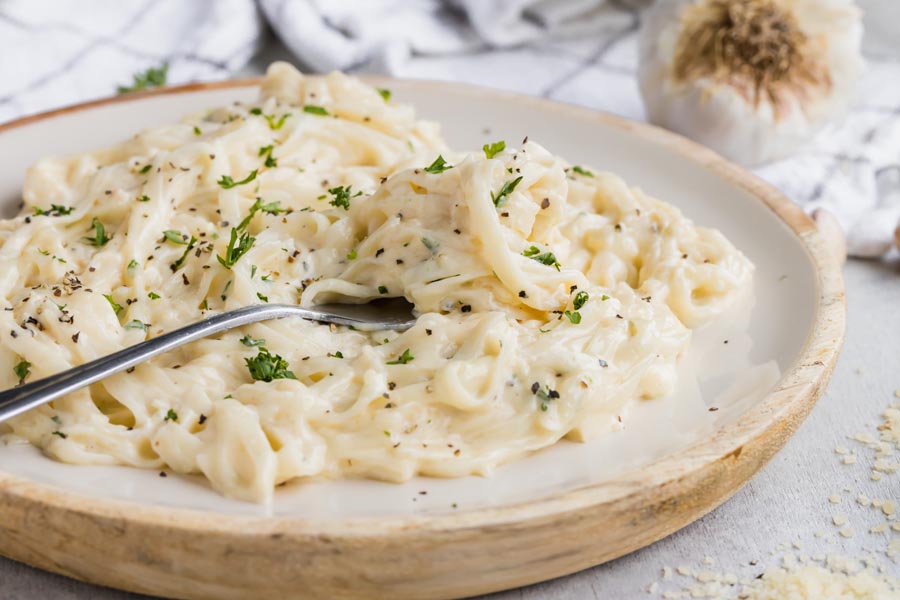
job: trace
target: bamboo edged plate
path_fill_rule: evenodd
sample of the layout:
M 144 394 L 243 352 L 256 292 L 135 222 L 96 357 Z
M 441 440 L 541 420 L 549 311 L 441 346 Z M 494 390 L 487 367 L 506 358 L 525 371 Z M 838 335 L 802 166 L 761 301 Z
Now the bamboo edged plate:
M 678 530 L 727 500 L 783 446 L 815 403 L 831 373 L 843 339 L 845 308 L 840 267 L 809 218 L 772 188 L 704 148 L 662 130 L 582 108 L 458 84 L 377 79 L 376 84 L 391 88 L 397 100 L 414 104 L 420 116 L 439 121 L 452 147 L 473 149 L 502 138 L 513 146 L 526 136 L 569 160 L 618 173 L 633 185 L 677 206 L 697 223 L 718 228 L 755 263 L 754 296 L 716 327 L 698 331 L 691 349 L 680 363 L 678 389 L 666 398 L 638 403 L 622 429 L 587 444 L 565 442 L 499 469 L 490 477 L 418 479 L 402 485 L 360 480 L 292 484 L 278 490 L 272 506 L 250 505 L 220 497 L 200 479 L 120 467 L 74 466 L 54 462 L 28 446 L 0 446 L 0 554 L 77 579 L 138 592 L 176 598 L 455 598 L 520 586 L 572 573 L 636 550 Z M 141 128 L 173 122 L 184 114 L 256 97 L 255 80 L 185 86 L 95 102 L 23 119 L 0 127 L 0 213 L 7 217 L 18 209 L 24 170 L 41 156 L 84 151 L 121 141 Z

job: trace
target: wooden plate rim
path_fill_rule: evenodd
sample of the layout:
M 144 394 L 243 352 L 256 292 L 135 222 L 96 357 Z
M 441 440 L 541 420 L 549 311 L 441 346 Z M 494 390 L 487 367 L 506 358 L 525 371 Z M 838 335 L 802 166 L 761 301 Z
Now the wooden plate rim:
M 513 505 L 430 515 L 315 519 L 237 515 L 142 504 L 122 500 L 82 496 L 51 485 L 24 480 L 0 472 L 0 498 L 9 503 L 15 499 L 110 520 L 120 520 L 185 531 L 263 536 L 321 537 L 353 539 L 422 533 L 429 534 L 522 523 L 591 508 L 632 495 L 643 495 L 660 486 L 673 485 L 724 457 L 739 455 L 743 446 L 761 437 L 791 415 L 807 414 L 830 376 L 844 339 L 846 306 L 841 268 L 811 219 L 802 210 L 773 187 L 697 143 L 663 129 L 587 108 L 463 83 L 367 76 L 362 79 L 374 84 L 398 87 L 431 86 L 479 96 L 488 96 L 568 114 L 579 119 L 595 120 L 662 146 L 686 158 L 753 195 L 775 213 L 798 237 L 817 272 L 817 300 L 813 325 L 797 360 L 765 398 L 733 423 L 721 427 L 711 438 L 604 482 Z M 25 117 L 0 125 L 0 134 L 35 122 L 108 105 L 161 96 L 259 85 L 261 78 L 204 83 L 194 83 L 139 92 L 81 103 Z

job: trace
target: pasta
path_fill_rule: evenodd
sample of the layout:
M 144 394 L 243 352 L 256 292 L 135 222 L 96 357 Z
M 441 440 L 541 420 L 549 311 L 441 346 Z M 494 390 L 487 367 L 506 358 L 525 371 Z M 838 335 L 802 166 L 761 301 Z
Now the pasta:
M 417 120 L 411 108 L 390 100 L 389 95 L 342 74 L 308 78 L 282 62 L 270 66 L 258 103 L 230 105 L 143 132 L 110 149 L 39 161 L 28 172 L 20 215 L 0 222 L 0 385 L 5 389 L 77 365 L 213 314 L 255 303 L 365 302 L 375 298 L 402 296 L 415 304 L 419 320 L 410 331 L 369 333 L 293 319 L 256 324 L 183 347 L 0 425 L 7 441 L 28 440 L 56 460 L 81 464 L 117 464 L 201 474 L 223 495 L 267 503 L 278 485 L 298 478 L 354 476 L 401 482 L 418 474 L 445 477 L 485 474 L 505 462 L 565 439 L 587 440 L 619 427 L 630 403 L 671 391 L 678 358 L 690 342 L 691 330 L 715 319 L 751 286 L 753 265 L 718 232 L 695 226 L 674 207 L 648 196 L 612 174 L 571 166 L 533 141 L 514 149 L 489 144 L 483 152 L 459 153 L 447 147 L 435 124 Z

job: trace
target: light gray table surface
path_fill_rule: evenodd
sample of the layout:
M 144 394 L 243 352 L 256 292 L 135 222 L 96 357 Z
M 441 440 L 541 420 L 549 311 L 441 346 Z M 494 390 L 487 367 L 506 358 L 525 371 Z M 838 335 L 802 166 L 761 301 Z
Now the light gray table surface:
M 894 391 L 900 384 L 900 260 L 882 261 L 849 261 L 845 274 L 849 308 L 847 338 L 832 381 L 805 423 L 782 451 L 731 500 L 698 521 L 654 545 L 604 565 L 574 575 L 525 588 L 491 595 L 489 600 L 591 598 L 617 600 L 661 597 L 646 591 L 653 582 L 659 582 L 661 591 L 681 589 L 692 582 L 676 574 L 672 580 L 661 581 L 661 568 L 683 566 L 752 577 L 778 562 L 785 552 L 814 555 L 818 553 L 858 556 L 874 550 L 887 570 L 900 575 L 900 564 L 888 560 L 883 553 L 890 535 L 898 537 L 900 533 L 867 534 L 869 528 L 885 519 L 876 509 L 860 507 L 851 500 L 860 492 L 871 498 L 900 500 L 900 474 L 886 475 L 879 483 L 870 480 L 871 453 L 860 448 L 858 464 L 844 466 L 835 452 L 836 446 L 860 447 L 846 437 L 860 431 L 873 431 L 883 411 L 895 400 Z M 123 600 L 149 597 L 97 587 L 36 570 L 0 557 L 0 600 L 58 599 L 63 600 Z M 253 74 L 271 59 L 282 57 L 281 48 L 267 48 L 244 74 Z M 856 534 L 848 539 L 840 536 L 831 519 L 838 514 L 845 514 Z M 843 500 L 835 505 L 827 499 L 837 493 Z M 800 549 L 783 547 L 797 541 Z

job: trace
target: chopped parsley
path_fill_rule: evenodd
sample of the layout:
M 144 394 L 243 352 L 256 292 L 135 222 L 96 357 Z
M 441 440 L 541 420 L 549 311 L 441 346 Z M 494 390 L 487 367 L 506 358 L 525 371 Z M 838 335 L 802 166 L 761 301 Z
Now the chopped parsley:
M 225 189 L 229 189 L 252 182 L 257 177 L 258 170 L 255 169 L 241 181 L 234 181 L 232 177 L 228 175 L 222 175 L 221 179 L 217 181 L 218 185 Z
M 512 180 L 508 181 L 504 184 L 496 195 L 491 191 L 491 198 L 495 206 L 498 207 L 502 205 L 510 194 L 514 191 L 516 187 L 522 180 L 522 175 Z
M 255 292 L 258 299 L 266 303 L 270 302 L 269 301 L 268 297 L 259 292 Z
M 148 298 L 152 300 L 160 299 L 161 297 L 160 295 L 152 291 L 148 293 Z
M 170 421 L 177 422 L 179 418 L 177 412 L 173 409 L 170 408 L 167 412 L 166 417 L 165 415 L 164 421 Z
M 264 347 L 260 347 L 257 356 L 250 358 L 245 358 L 245 363 L 253 379 L 259 381 L 270 382 L 276 379 L 296 379 L 294 373 L 290 371 L 288 362 L 279 355 L 273 355 Z
M 133 259 L 128 263 L 127 268 L 128 271 L 133 270 L 139 267 L 139 263 L 134 259 Z
M 138 172 L 141 174 L 145 174 L 149 172 L 152 167 L 152 164 L 148 163 L 148 164 L 141 168 Z
M 150 197 L 146 195 L 141 195 L 137 200 L 140 202 L 148 202 L 150 201 Z
M 251 249 L 255 240 L 250 234 L 237 228 L 232 228 L 228 245 L 226 249 L 224 257 L 217 255 L 218 262 L 228 269 L 231 269 L 238 260 Z
M 358 252 L 355 248 L 349 252 L 345 257 L 349 260 L 355 260 L 358 256 Z
M 197 136 L 203 135 L 202 134 L 202 132 L 198 126 L 194 126 L 193 129 L 193 133 Z
M 573 301 L 573 306 L 575 310 L 580 310 L 585 304 L 589 299 L 589 294 L 584 291 L 579 291 L 576 295 Z
M 291 116 L 291 113 L 286 113 L 276 120 L 275 115 L 263 115 L 269 126 L 271 130 L 277 130 L 281 129 L 285 122 L 287 118 Z
M 576 311 L 570 311 L 566 310 L 564 314 L 569 320 L 573 324 L 580 324 L 581 320 L 581 316 L 580 312 Z
M 531 387 L 531 392 L 540 400 L 540 410 L 544 412 L 548 410 L 550 401 L 558 399 L 560 395 L 557 391 L 552 389 L 546 385 L 542 388 L 538 382 L 534 382 Z
M 337 208 L 342 208 L 345 210 L 349 210 L 350 204 L 350 199 L 362 195 L 361 190 L 352 195 L 352 186 L 340 186 L 328 189 L 328 193 L 334 197 L 329 202 L 329 204 Z
M 543 252 L 538 248 L 533 245 L 523 251 L 523 256 L 530 258 L 542 264 L 555 267 L 559 271 L 561 266 L 554 254 L 551 252 Z
M 124 308 L 114 300 L 111 294 L 103 294 L 103 296 L 109 303 L 115 313 L 119 313 Z
M 433 174 L 438 174 L 442 173 L 447 170 L 453 168 L 453 166 L 446 163 L 445 159 L 440 154 L 429 166 L 424 168 L 424 171 Z
M 248 335 L 244 335 L 239 342 L 248 347 L 252 347 L 265 346 L 266 340 L 261 338 L 256 340 Z
M 264 166 L 268 168 L 272 168 L 277 167 L 277 159 L 271 155 L 274 149 L 274 145 L 270 144 L 271 145 L 265 146 L 260 148 L 258 152 L 258 156 L 265 157 Z
M 436 253 L 440 246 L 439 242 L 430 239 L 426 237 L 422 237 L 421 240 L 423 244 L 432 254 Z
M 573 300 L 573 305 L 574 311 L 565 310 L 564 314 L 572 324 L 580 324 L 582 317 L 579 311 L 589 299 L 588 293 L 584 291 L 580 291 L 575 296 Z
M 280 201 L 275 201 L 268 203 L 263 203 L 263 198 L 257 197 L 255 202 L 250 208 L 249 214 L 238 224 L 237 229 L 242 230 L 246 228 L 257 212 L 262 212 L 271 215 L 277 215 L 288 211 L 280 206 Z
M 50 433 L 53 435 L 60 437 L 62 439 L 66 439 L 68 436 L 64 433 L 58 430 L 56 430 Z
M 197 238 L 192 235 L 183 253 L 175 262 L 170 265 L 170 269 L 174 272 L 178 271 L 184 263 L 197 242 Z
M 572 171 L 581 175 L 589 177 L 594 177 L 593 172 L 582 167 L 577 165 L 572 167 Z
M 303 112 L 311 114 L 321 116 L 329 116 L 330 113 L 324 107 L 315 105 L 305 105 L 303 108 Z
M 177 231 L 173 230 L 167 230 L 163 232 L 164 239 L 176 244 L 180 245 L 184 245 L 188 243 L 184 238 L 183 234 Z
M 610 299 L 610 298 L 608 295 L 604 294 L 601 297 L 601 301 L 606 301 Z
M 96 234 L 92 237 L 84 237 L 83 240 L 97 247 L 101 247 L 107 244 L 112 237 L 106 235 L 105 227 L 101 221 L 95 217 L 92 221 L 91 226 Z
M 149 68 L 144 72 L 135 73 L 133 76 L 133 82 L 131 86 L 117 86 L 117 93 L 122 94 L 162 86 L 166 84 L 168 67 L 168 63 L 164 63 L 162 66 Z
M 220 296 L 220 297 L 223 302 L 227 300 L 227 295 L 228 291 L 233 283 L 233 279 L 227 282 L 223 288 L 222 292 Z
M 377 287 L 379 294 L 388 294 L 389 292 L 388 288 L 386 286 L 382 285 L 381 285 Z
M 391 365 L 402 364 L 406 364 L 414 360 L 414 357 L 411 353 L 409 348 L 406 348 L 403 352 L 396 360 L 389 361 L 385 364 Z
M 34 216 L 65 216 L 71 214 L 75 208 L 56 204 L 51 204 L 50 209 L 45 210 L 38 207 L 34 207 Z
M 341 351 L 337 351 L 333 353 L 332 356 L 336 358 L 343 359 L 344 357 L 343 353 Z
M 390 100 L 392 95 L 392 93 L 389 89 L 381 88 L 376 88 L 376 90 L 379 94 L 384 100 L 386 102 Z
M 13 367 L 14 374 L 18 377 L 20 384 L 24 383 L 25 379 L 30 375 L 30 369 L 32 364 L 26 360 L 23 359 Z
M 485 155 L 488 159 L 492 159 L 497 154 L 505 150 L 505 141 L 502 140 L 497 142 L 483 145 L 483 150 Z
M 140 329 L 146 332 L 149 329 L 150 325 L 142 322 L 136 319 L 131 321 L 130 321 L 124 325 L 124 329 Z

